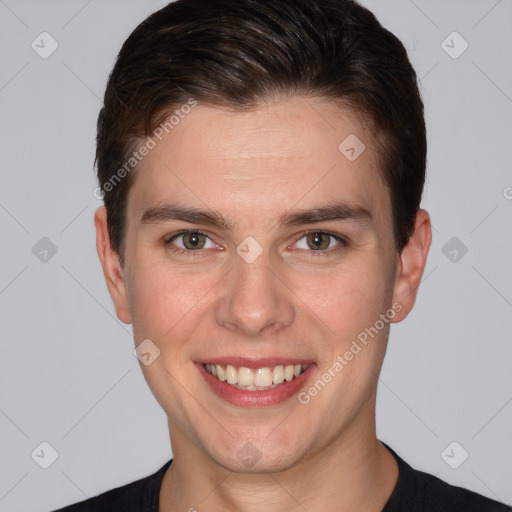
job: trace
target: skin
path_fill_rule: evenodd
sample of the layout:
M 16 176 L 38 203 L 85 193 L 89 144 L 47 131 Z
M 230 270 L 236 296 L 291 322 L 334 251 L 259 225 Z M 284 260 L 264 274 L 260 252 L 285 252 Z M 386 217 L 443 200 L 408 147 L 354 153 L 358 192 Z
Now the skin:
M 391 322 L 401 321 L 412 309 L 431 242 L 430 216 L 424 209 L 417 213 L 414 233 L 400 255 L 394 247 L 389 191 L 378 174 L 379 162 L 371 134 L 354 113 L 319 98 L 293 97 L 270 102 L 250 112 L 235 112 L 207 105 L 196 106 L 141 162 L 128 199 L 125 259 L 123 267 L 109 241 L 104 207 L 96 211 L 97 245 L 107 285 L 120 320 L 133 324 L 135 344 L 149 337 L 162 352 L 150 366 L 141 365 L 146 381 L 168 417 L 174 461 L 165 475 L 160 494 L 160 511 L 209 510 L 277 511 L 306 510 L 381 511 L 397 482 L 398 470 L 394 458 L 375 437 L 375 404 L 377 380 L 387 345 L 389 322 L 308 404 L 301 404 L 295 396 L 281 404 L 260 408 L 244 408 L 228 404 L 211 391 L 193 362 L 219 356 L 283 356 L 313 359 L 317 366 L 303 389 L 307 389 L 347 351 L 360 332 L 371 326 L 397 302 L 401 307 Z M 360 205 L 371 213 L 371 220 L 346 219 L 279 228 L 276 221 L 285 211 L 314 209 L 334 200 Z M 140 222 L 146 209 L 172 202 L 219 212 L 235 225 L 233 231 L 181 221 Z M 186 229 L 199 229 L 207 234 L 205 248 L 181 255 L 170 250 L 192 245 L 181 236 L 166 245 L 172 235 Z M 356 134 L 367 149 L 352 163 L 337 148 L 349 134 Z M 246 237 L 253 237 L 264 250 L 252 263 L 247 263 L 235 250 Z M 348 238 L 348 246 L 328 237 L 321 251 L 304 236 L 304 231 L 327 231 Z M 259 451 L 260 460 L 248 469 L 237 454 L 250 441 Z

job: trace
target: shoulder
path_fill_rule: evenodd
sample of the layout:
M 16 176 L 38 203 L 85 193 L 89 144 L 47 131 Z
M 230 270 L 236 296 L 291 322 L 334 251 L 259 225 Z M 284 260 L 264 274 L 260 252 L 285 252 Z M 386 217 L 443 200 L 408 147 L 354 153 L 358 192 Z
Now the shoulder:
M 152 474 L 132 482 L 105 492 L 99 495 L 54 511 L 55 512 L 110 512 L 113 510 L 121 510 L 124 512 L 136 512 L 148 510 L 158 510 L 158 497 L 162 479 L 165 472 L 172 462 L 172 458 L 162 466 L 159 470 Z M 156 504 L 156 508 L 152 507 Z
M 388 446 L 384 445 L 392 454 L 398 463 L 399 473 L 398 481 L 384 512 L 400 512 L 404 511 L 411 512 L 512 512 L 511 507 L 488 498 L 470 490 L 452 485 L 430 474 L 414 469 L 402 459 Z
M 423 488 L 424 508 L 426 511 L 475 512 L 511 512 L 512 508 L 504 504 L 483 496 L 477 493 L 461 487 L 454 486 L 432 475 L 417 471 L 418 481 Z

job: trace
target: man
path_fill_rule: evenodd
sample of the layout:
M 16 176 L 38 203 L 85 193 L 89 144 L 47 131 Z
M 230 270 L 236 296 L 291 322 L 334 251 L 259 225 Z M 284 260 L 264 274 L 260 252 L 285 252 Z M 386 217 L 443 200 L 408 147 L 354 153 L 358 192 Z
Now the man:
M 156 12 L 135 29 L 123 46 L 109 81 L 98 123 L 97 156 L 98 175 L 105 206 L 96 211 L 97 247 L 118 318 L 131 325 L 146 382 L 167 414 L 173 457 L 155 474 L 62 510 L 179 511 L 408 511 L 506 511 L 508 507 L 415 470 L 375 437 L 375 408 L 377 380 L 385 353 L 391 323 L 402 321 L 412 309 L 431 243 L 430 215 L 419 207 L 425 175 L 426 141 L 423 108 L 414 73 L 402 44 L 379 24 L 371 13 L 354 2 L 343 0 L 179 0 Z

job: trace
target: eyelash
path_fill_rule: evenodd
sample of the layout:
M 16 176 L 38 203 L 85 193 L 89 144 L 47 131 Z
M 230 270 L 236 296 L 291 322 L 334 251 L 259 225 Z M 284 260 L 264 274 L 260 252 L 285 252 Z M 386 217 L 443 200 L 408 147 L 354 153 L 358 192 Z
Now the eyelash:
M 309 234 L 324 234 L 330 236 L 340 243 L 341 247 L 337 247 L 333 249 L 317 250 L 319 251 L 311 250 L 307 251 L 313 253 L 314 257 L 321 256 L 322 254 L 329 253 L 341 250 L 343 248 L 348 246 L 348 240 L 343 236 L 328 231 L 318 230 L 309 230 L 302 232 L 295 242 L 296 243 Z M 174 234 L 164 240 L 164 245 L 173 252 L 179 255 L 190 253 L 189 255 L 193 257 L 199 256 L 202 251 L 201 249 L 193 250 L 177 248 L 172 246 L 172 241 L 188 233 L 197 233 L 205 236 L 211 240 L 207 233 L 200 230 L 195 229 L 193 230 L 184 230 Z

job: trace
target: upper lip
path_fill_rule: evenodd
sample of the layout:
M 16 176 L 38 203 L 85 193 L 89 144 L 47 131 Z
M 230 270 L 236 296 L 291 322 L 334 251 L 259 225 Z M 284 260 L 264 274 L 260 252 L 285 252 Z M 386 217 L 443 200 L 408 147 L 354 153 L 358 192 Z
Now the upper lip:
M 302 364 L 300 365 L 312 364 L 314 361 L 310 359 L 306 359 L 294 357 L 273 357 L 251 358 L 236 356 L 223 356 L 219 357 L 205 358 L 196 362 L 203 364 L 207 364 L 232 365 L 236 367 L 244 367 L 254 369 L 266 367 L 274 367 L 280 365 L 293 365 Z

